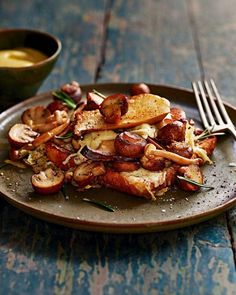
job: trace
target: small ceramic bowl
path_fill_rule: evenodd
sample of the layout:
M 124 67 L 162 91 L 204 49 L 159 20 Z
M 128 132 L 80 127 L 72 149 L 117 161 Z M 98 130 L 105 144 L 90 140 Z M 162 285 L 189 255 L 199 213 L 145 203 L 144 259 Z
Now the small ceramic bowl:
M 59 39 L 47 33 L 35 30 L 27 29 L 0 29 L 0 50 L 7 50 L 22 47 L 28 47 L 39 51 L 47 56 L 47 58 L 40 62 L 33 64 L 35 65 L 24 67 L 0 67 L 0 105 L 5 106 L 12 105 L 26 98 L 34 95 L 45 79 L 49 74 L 58 58 L 61 50 L 61 43 Z

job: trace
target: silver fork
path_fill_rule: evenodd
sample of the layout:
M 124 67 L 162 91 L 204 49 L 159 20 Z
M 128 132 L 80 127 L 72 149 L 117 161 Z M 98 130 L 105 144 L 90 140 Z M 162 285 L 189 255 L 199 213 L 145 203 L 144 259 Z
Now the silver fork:
M 221 98 L 215 84 L 212 78 L 209 83 L 207 81 L 201 82 L 202 81 L 192 82 L 192 85 L 198 107 L 202 122 L 205 128 L 213 133 L 221 131 L 226 131 L 226 130 L 230 131 L 236 140 L 236 130 L 225 108 Z

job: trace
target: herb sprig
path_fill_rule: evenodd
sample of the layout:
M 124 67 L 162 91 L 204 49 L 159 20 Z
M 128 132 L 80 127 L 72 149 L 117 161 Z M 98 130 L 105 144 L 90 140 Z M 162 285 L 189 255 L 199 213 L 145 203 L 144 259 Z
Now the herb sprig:
M 70 109 L 74 109 L 76 108 L 76 104 L 72 98 L 67 94 L 64 92 L 60 90 L 53 92 L 53 96 L 54 96 L 59 100 L 60 100 L 66 104 Z
M 61 136 L 55 136 L 56 139 L 68 139 L 72 137 L 73 136 L 73 132 L 71 130 L 69 133 L 68 131 L 65 135 Z
M 95 89 L 93 89 L 93 93 L 99 96 L 104 99 L 106 98 L 106 96 L 99 92 Z
M 177 176 L 178 179 L 185 181 L 192 184 L 203 188 L 214 189 L 214 187 L 208 186 L 204 184 L 202 184 L 188 178 L 186 178 L 182 176 Z
M 198 140 L 201 140 L 209 137 L 218 136 L 220 136 L 226 134 L 222 132 L 212 133 L 212 132 L 214 128 L 214 127 L 213 125 L 211 129 L 206 129 L 199 135 L 195 137 L 197 141 Z
M 100 208 L 110 212 L 115 212 L 115 209 L 110 205 L 108 205 L 100 201 L 88 199 L 89 198 L 83 198 L 82 200 L 84 201 L 92 204 L 95 205 Z

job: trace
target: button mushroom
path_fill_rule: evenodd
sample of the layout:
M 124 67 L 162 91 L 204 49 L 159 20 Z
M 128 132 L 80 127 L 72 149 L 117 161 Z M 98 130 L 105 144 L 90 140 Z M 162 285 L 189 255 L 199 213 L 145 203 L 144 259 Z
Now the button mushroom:
M 20 148 L 24 145 L 33 142 L 34 140 L 39 134 L 31 129 L 28 125 L 19 123 L 20 124 L 16 124 L 11 127 L 8 134 L 8 140 L 11 146 L 15 148 Z
M 38 174 L 34 174 L 31 178 L 31 182 L 34 189 L 37 193 L 44 194 L 52 194 L 58 192 L 61 188 L 63 184 L 64 180 L 64 175 L 62 171 L 58 169 L 55 169 L 49 168 L 44 171 L 39 172 Z

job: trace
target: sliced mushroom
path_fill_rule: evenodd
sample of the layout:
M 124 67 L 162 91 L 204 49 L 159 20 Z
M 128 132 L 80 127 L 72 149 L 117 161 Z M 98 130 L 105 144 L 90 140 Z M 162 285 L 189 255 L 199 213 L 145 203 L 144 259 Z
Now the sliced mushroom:
M 105 174 L 106 171 L 103 163 L 101 162 L 84 162 L 77 167 L 74 172 L 73 179 L 79 187 L 84 187 L 88 185 L 91 185 L 98 176 Z
M 178 121 L 185 122 L 187 118 L 185 112 L 181 109 L 177 107 L 174 107 L 170 108 L 170 113 L 168 113 L 164 119 L 158 124 L 158 128 L 160 129 L 165 126 L 169 124 L 175 122 L 173 121 Z
M 22 116 L 21 118 L 23 123 L 28 125 L 32 127 L 33 125 L 40 124 L 44 124 L 48 119 L 51 115 L 50 111 L 45 107 L 43 106 L 36 106 L 32 107 L 23 112 Z
M 187 165 L 194 164 L 199 165 L 201 162 L 202 164 L 202 159 L 198 158 L 193 159 L 189 159 L 176 154 L 165 150 L 157 150 L 155 146 L 152 144 L 147 144 L 145 148 L 144 155 L 149 159 L 153 159 L 161 157 L 168 159 L 178 164 L 183 165 Z
M 146 147 L 147 142 L 144 138 L 132 132 L 128 132 L 127 131 L 120 133 L 115 139 L 115 140 L 114 144 L 116 152 L 120 155 L 127 157 L 133 157 L 137 158 L 142 156 L 144 151 L 145 145 Z
M 135 161 L 135 158 L 127 157 L 122 156 L 118 155 L 111 154 L 103 151 L 97 150 L 92 149 L 87 146 L 84 146 L 81 151 L 80 153 L 85 157 L 90 160 L 95 161 L 111 162 L 116 161 L 124 161 L 131 162 Z
M 49 168 L 37 174 L 34 174 L 31 178 L 32 185 L 34 189 L 37 193 L 44 194 L 52 194 L 58 192 L 61 188 L 63 184 L 64 180 L 64 175 L 62 171 L 58 169 L 55 169 Z
M 21 148 L 24 145 L 33 142 L 34 140 L 39 134 L 31 129 L 28 125 L 19 123 L 20 124 L 16 124 L 11 127 L 8 134 L 8 140 L 11 146 L 17 149 L 17 148 Z
M 122 116 L 127 113 L 128 109 L 128 98 L 126 95 L 122 94 L 114 94 L 105 98 L 102 103 L 100 107 L 100 113 L 104 116 L 104 120 L 108 123 L 117 123 L 121 120 L 121 116 Z
M 87 95 L 87 103 L 85 109 L 88 110 L 94 110 L 99 109 L 99 108 L 102 103 L 104 99 L 100 96 L 96 94 L 93 92 L 88 92 Z
M 186 119 L 186 115 L 185 111 L 184 111 L 180 108 L 176 107 L 172 107 L 170 110 L 171 117 L 173 121 L 185 121 L 187 118 Z

